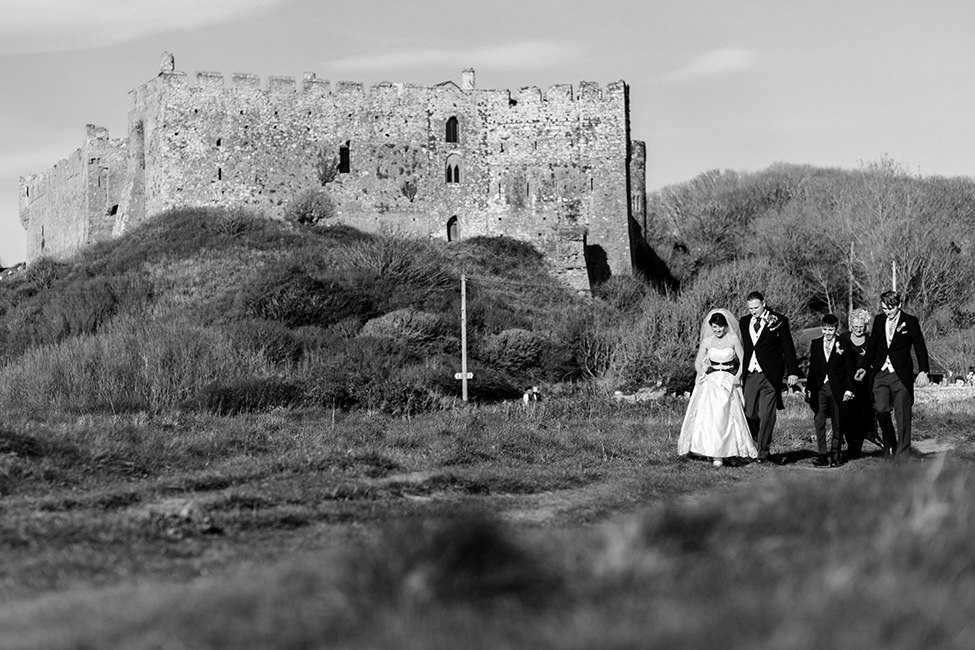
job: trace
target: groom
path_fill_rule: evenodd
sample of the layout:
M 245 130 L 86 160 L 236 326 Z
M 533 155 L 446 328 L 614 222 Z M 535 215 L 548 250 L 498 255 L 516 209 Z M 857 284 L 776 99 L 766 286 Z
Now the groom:
M 746 298 L 749 314 L 740 319 L 745 369 L 743 376 L 743 390 L 745 415 L 758 448 L 758 463 L 769 462 L 772 433 L 776 419 L 777 410 L 785 409 L 782 400 L 783 379 L 788 371 L 787 383 L 791 387 L 797 383 L 799 370 L 794 344 L 789 328 L 788 319 L 782 314 L 767 309 L 763 294 L 753 290 Z

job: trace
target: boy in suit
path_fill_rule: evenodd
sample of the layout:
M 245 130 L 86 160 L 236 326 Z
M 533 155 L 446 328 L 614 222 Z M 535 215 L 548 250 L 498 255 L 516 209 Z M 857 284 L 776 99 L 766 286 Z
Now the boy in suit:
M 818 457 L 813 463 L 818 466 L 838 467 L 841 463 L 840 454 L 842 441 L 840 425 L 840 407 L 846 391 L 847 367 L 844 355 L 846 351 L 841 346 L 836 336 L 839 323 L 838 317 L 833 314 L 826 314 L 821 321 L 822 336 L 811 341 L 809 355 L 809 370 L 806 387 L 807 400 L 814 413 L 814 422 L 818 447 Z M 828 451 L 827 447 L 826 424 L 828 418 L 831 423 L 832 429 L 832 443 Z
M 882 313 L 876 316 L 870 338 L 858 365 L 854 380 L 863 381 L 868 368 L 874 376 L 873 391 L 873 401 L 883 439 L 885 459 L 903 461 L 909 457 L 911 442 L 911 424 L 915 385 L 923 387 L 928 384 L 929 359 L 923 335 L 916 317 L 901 311 L 901 296 L 895 291 L 886 291 L 881 296 Z M 916 380 L 913 373 L 912 348 L 917 359 L 918 371 Z

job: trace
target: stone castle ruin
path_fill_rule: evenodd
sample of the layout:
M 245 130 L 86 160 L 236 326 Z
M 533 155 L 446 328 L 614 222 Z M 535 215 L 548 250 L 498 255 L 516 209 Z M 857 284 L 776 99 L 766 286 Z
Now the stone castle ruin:
M 645 145 L 630 139 L 628 89 L 624 82 L 552 86 L 544 93 L 532 86 L 517 91 L 476 89 L 474 70 L 464 70 L 460 85 L 449 81 L 430 86 L 383 82 L 366 89 L 361 83 L 324 81 L 307 72 L 299 84 L 293 77 L 270 76 L 264 85 L 256 75 L 232 73 L 229 83 L 218 73 L 198 72 L 193 85 L 186 74 L 175 70 L 173 56 L 164 53 L 159 75 L 129 93 L 128 134 L 125 139 L 111 139 L 106 128 L 89 125 L 82 147 L 44 172 L 20 179 L 20 219 L 27 232 L 27 260 L 68 257 L 88 245 L 120 235 L 143 220 L 171 208 L 213 206 L 250 209 L 281 219 L 292 201 L 310 190 L 326 193 L 335 209 L 330 221 L 369 231 L 384 229 L 451 241 L 474 236 L 506 235 L 532 244 L 546 255 L 555 271 L 574 287 L 585 288 L 614 274 L 632 273 L 634 244 L 645 217 Z

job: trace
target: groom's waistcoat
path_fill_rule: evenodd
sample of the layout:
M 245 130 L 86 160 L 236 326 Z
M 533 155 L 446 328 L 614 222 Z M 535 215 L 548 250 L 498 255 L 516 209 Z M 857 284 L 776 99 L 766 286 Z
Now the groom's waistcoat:
M 751 365 L 752 355 L 756 358 L 762 371 L 773 385 L 780 387 L 786 374 L 798 374 L 798 365 L 788 321 L 785 315 L 767 309 L 766 315 L 768 319 L 758 334 L 757 340 L 753 338 L 753 317 L 749 314 L 742 318 L 739 323 L 742 334 L 745 369 L 746 373 Z

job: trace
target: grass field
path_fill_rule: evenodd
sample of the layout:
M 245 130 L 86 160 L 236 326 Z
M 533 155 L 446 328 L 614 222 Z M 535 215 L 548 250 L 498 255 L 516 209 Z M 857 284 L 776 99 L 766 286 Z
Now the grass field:
M 548 648 L 975 648 L 975 438 L 972 401 L 919 403 L 914 434 L 925 448 L 947 449 L 896 467 L 871 456 L 834 470 L 812 468 L 811 416 L 804 404 L 792 400 L 778 422 L 774 451 L 787 452 L 785 466 L 712 467 L 709 463 L 676 460 L 675 447 L 684 404 L 679 400 L 625 406 L 589 397 L 541 402 L 533 411 L 505 403 L 405 418 L 324 410 L 282 410 L 252 415 L 83 416 L 69 420 L 6 422 L 0 439 L 0 647 L 49 649 Z

